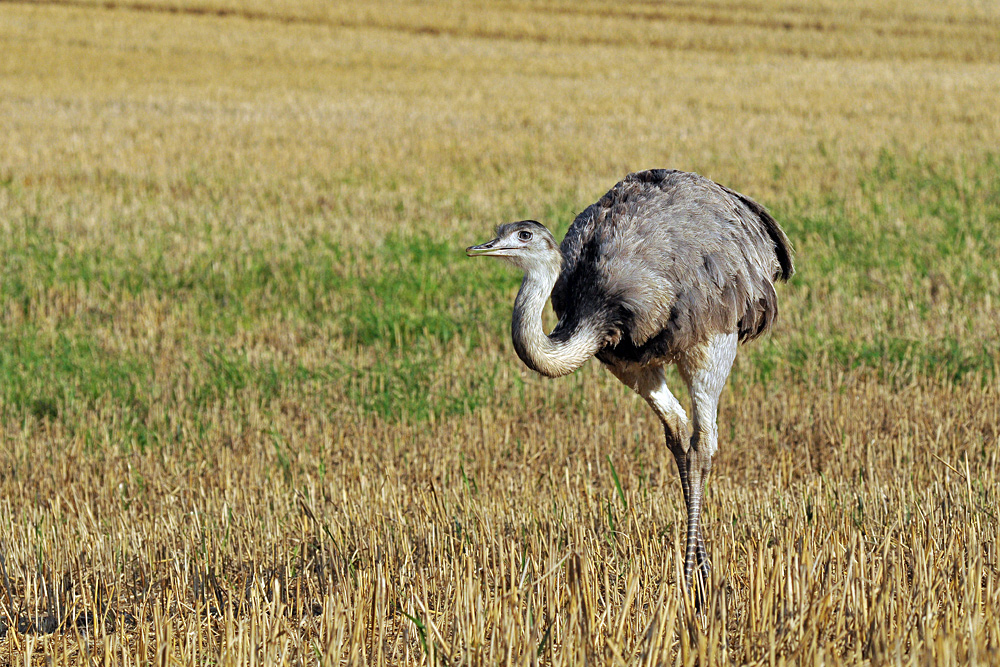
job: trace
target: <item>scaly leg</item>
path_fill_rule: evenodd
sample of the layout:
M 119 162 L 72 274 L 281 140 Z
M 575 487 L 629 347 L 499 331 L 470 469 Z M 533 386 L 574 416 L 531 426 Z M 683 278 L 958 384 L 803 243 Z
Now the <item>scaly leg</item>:
M 697 565 L 699 600 L 703 599 L 711 566 L 705 545 L 704 536 L 701 525 L 701 511 L 706 485 L 711 469 L 712 458 L 718 447 L 717 409 L 720 396 L 734 361 L 738 342 L 736 334 L 722 334 L 713 337 L 704 345 L 683 356 L 678 362 L 678 367 L 691 395 L 693 419 L 693 430 L 686 458 L 689 479 L 688 528 L 685 568 L 686 581 L 690 589 L 693 582 L 696 563 Z
M 697 540 L 692 540 L 691 523 L 692 513 L 691 509 L 692 489 L 689 473 L 689 461 L 688 418 L 683 408 L 667 387 L 663 368 L 659 366 L 641 367 L 630 366 L 624 367 L 613 367 L 609 369 L 625 384 L 641 395 L 653 409 L 663 424 L 664 428 L 666 445 L 673 455 L 678 469 L 688 520 L 688 536 L 685 557 L 685 583 L 689 590 L 691 585 L 694 556 Z

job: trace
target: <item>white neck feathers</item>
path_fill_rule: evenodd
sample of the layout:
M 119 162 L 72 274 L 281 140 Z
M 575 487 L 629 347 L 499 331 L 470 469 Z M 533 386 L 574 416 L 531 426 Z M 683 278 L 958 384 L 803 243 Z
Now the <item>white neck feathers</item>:
M 542 312 L 558 276 L 558 267 L 527 270 L 515 302 L 512 324 L 512 336 L 516 353 L 528 367 L 548 377 L 557 377 L 569 374 L 577 369 L 600 349 L 601 333 L 582 324 L 565 339 L 554 340 L 544 332 L 542 324 Z

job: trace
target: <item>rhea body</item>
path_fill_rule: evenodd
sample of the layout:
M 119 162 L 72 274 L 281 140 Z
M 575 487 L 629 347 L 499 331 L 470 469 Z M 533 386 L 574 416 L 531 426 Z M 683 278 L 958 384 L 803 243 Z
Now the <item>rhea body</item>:
M 500 225 L 494 240 L 466 249 L 470 256 L 498 256 L 525 272 L 514 306 L 511 332 L 516 353 L 529 368 L 548 377 L 566 376 L 595 355 L 617 378 L 643 397 L 664 425 L 666 443 L 678 467 L 687 513 L 684 583 L 691 588 L 695 572 L 703 585 L 710 567 L 701 526 L 701 509 L 705 486 L 718 445 L 717 408 L 739 344 L 766 333 L 778 315 L 775 282 L 787 280 L 793 272 L 790 244 L 780 227 L 762 206 L 745 196 L 698 175 L 674 170 L 650 170 L 629 175 L 576 217 L 560 245 L 543 225 L 531 220 Z M 664 366 L 675 364 L 690 393 L 691 419 L 665 383 Z M 541 314 L 549 297 L 559 321 L 549 334 L 544 331 Z

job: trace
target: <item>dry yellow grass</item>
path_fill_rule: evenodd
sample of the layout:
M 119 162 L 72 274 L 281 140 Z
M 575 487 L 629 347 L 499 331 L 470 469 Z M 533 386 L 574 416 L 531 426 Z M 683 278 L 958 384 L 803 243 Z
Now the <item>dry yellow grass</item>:
M 679 664 L 992 664 L 1000 660 L 998 301 L 1000 289 L 994 233 L 1000 221 L 1000 14 L 993 3 L 732 2 L 614 5 L 602 1 L 470 3 L 281 3 L 181 0 L 88 2 L 0 3 L 0 627 L 0 664 Z M 742 351 L 720 413 L 721 444 L 705 510 L 714 577 L 707 612 L 696 616 L 677 587 L 682 510 L 675 470 L 649 410 L 594 364 L 556 383 L 525 372 L 510 350 L 506 325 L 517 277 L 464 261 L 459 251 L 501 221 L 531 216 L 560 229 L 627 171 L 657 166 L 696 170 L 771 206 L 796 245 L 799 274 L 779 292 L 783 318 L 772 337 Z

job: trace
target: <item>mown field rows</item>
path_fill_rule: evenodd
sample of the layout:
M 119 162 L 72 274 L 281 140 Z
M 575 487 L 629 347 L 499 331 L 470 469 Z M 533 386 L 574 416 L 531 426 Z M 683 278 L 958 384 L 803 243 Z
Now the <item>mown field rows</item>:
M 81 2 L 0 3 L 0 515 L 0 664 L 497 664 L 989 664 L 1000 659 L 998 525 L 1000 226 L 999 14 L 986 3 L 720 3 L 612 6 L 604 2 L 392 3 Z M 509 340 L 510 308 L 520 277 L 462 253 L 503 221 L 536 218 L 562 234 L 576 214 L 628 172 L 650 166 L 695 170 L 766 203 L 795 246 L 797 274 L 778 290 L 782 314 L 771 336 L 741 350 L 720 410 L 720 442 L 705 511 L 714 576 L 706 609 L 698 616 L 677 586 L 683 515 L 680 488 L 656 418 L 595 362 L 556 382 L 532 375 L 515 358 Z

